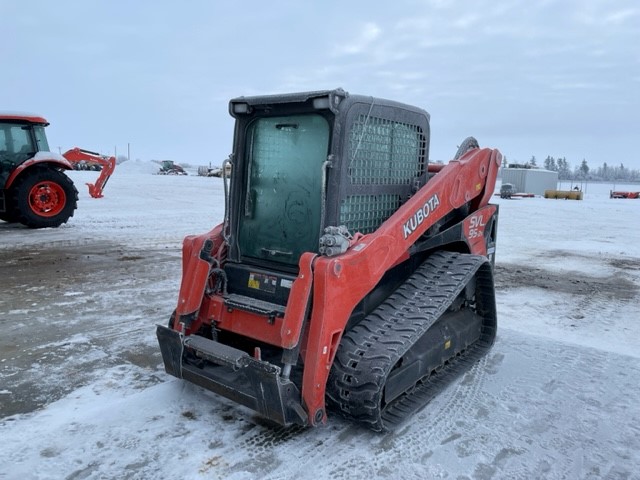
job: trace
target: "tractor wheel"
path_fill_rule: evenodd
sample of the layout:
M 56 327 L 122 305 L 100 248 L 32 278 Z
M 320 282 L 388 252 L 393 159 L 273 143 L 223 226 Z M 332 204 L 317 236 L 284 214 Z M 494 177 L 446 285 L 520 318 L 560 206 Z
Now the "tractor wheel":
M 36 167 L 23 173 L 18 179 L 12 190 L 12 196 L 11 201 L 14 207 L 15 220 L 31 228 L 38 228 L 57 227 L 68 220 L 73 215 L 77 205 L 78 193 L 72 181 L 64 174 L 59 171 L 49 167 Z
M 453 160 L 456 160 L 463 156 L 466 152 L 470 150 L 475 148 L 479 148 L 479 144 L 477 140 L 473 137 L 467 137 L 461 144 L 458 148 Z

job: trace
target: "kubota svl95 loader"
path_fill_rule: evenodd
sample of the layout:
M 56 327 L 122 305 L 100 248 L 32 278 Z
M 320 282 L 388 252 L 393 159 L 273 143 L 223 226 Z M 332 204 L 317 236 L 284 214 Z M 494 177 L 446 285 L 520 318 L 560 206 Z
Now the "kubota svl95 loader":
M 236 122 L 231 166 L 233 170 L 223 223 L 204 235 L 186 237 L 183 247 L 183 275 L 177 307 L 167 326 L 158 326 L 157 333 L 166 371 L 238 402 L 283 425 L 317 425 L 326 421 L 328 408 L 375 430 L 390 430 L 426 404 L 445 383 L 467 369 L 491 347 L 497 331 L 492 261 L 495 250 L 498 207 L 489 203 L 502 155 L 495 149 L 481 149 L 472 137 L 464 141 L 453 160 L 443 167 L 428 164 L 429 116 L 423 109 L 371 97 L 352 95 L 340 90 L 231 99 L 229 109 Z

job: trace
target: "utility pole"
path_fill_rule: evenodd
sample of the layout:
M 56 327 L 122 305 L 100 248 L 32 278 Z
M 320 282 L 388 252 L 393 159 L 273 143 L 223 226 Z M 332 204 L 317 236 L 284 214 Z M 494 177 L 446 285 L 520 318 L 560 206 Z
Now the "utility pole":
M 130 143 L 127 143 L 127 158 L 129 162 L 130 159 Z

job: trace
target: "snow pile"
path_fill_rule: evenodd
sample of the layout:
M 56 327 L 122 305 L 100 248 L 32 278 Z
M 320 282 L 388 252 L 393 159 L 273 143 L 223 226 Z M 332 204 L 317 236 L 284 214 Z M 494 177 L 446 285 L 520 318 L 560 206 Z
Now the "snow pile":
M 160 165 L 154 162 L 150 161 L 145 161 L 137 159 L 135 160 L 129 160 L 124 162 L 117 165 L 113 175 L 117 174 L 154 174 L 159 172 Z

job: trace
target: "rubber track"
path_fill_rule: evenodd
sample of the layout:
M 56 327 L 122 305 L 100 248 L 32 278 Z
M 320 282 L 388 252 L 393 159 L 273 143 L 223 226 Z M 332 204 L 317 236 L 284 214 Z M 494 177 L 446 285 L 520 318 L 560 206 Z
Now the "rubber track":
M 496 315 L 492 268 L 486 257 L 450 252 L 439 252 L 430 256 L 389 298 L 351 330 L 345 333 L 340 343 L 327 385 L 327 405 L 348 418 L 377 431 L 392 430 L 425 405 L 452 380 L 467 370 L 490 349 L 496 335 Z M 393 366 L 427 331 L 450 306 L 475 275 L 476 279 L 476 313 L 483 317 L 481 338 L 468 349 L 423 377 L 408 391 L 383 408 L 382 403 L 386 379 Z

